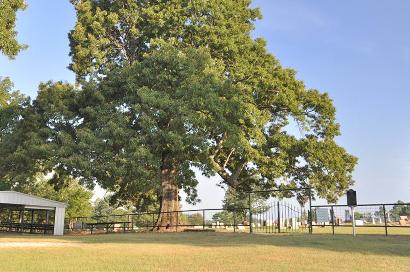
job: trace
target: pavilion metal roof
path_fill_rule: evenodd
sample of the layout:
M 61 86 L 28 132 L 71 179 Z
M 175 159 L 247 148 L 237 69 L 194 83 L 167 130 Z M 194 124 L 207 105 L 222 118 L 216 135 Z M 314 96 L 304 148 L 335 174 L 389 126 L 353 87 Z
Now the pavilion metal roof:
M 47 208 L 65 208 L 69 205 L 68 204 L 35 196 L 18 192 L 12 191 L 0 191 L 0 204 L 1 204 L 21 205 L 42 208 L 40 207 Z

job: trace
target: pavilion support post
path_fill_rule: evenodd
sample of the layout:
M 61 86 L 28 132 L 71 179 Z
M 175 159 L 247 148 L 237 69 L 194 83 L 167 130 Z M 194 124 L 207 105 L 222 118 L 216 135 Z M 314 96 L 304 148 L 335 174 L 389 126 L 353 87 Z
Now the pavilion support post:
M 24 225 L 24 206 L 22 210 L 20 210 L 19 219 L 20 232 L 23 232 L 24 230 L 23 223 Z
M 65 208 L 61 208 L 57 207 L 56 209 L 55 207 L 54 226 L 54 235 L 63 235 L 64 233 L 64 224 L 65 212 Z
M 46 210 L 45 221 L 46 221 L 45 224 L 44 230 L 44 234 L 47 234 L 47 232 L 49 224 L 49 210 Z
M 31 213 L 31 222 L 30 229 L 30 233 L 33 233 L 34 217 L 34 211 L 32 208 Z
M 9 226 L 9 232 L 13 231 L 12 230 L 12 210 L 13 209 L 9 208 L 8 220 Z

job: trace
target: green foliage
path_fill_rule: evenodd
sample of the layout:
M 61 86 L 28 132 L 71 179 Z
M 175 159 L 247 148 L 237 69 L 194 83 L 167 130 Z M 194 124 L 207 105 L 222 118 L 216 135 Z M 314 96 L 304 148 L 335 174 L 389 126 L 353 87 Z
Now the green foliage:
M 354 216 L 355 214 L 355 220 L 364 219 L 366 219 L 367 214 L 365 213 L 355 211 Z
M 28 103 L 28 99 L 18 91 L 13 90 L 13 85 L 12 81 L 8 78 L 4 78 L 4 79 L 0 77 L 0 135 L 3 136 L 9 134 L 13 131 L 13 127 L 16 123 L 21 115 L 22 106 L 23 107 Z
M 53 173 L 52 183 L 60 177 L 56 161 L 46 164 L 56 157 L 54 157 L 57 146 L 50 143 L 51 138 L 57 136 L 50 134 L 52 130 L 48 126 L 52 127 L 56 130 L 61 128 L 53 126 L 53 121 L 48 119 L 58 118 L 56 111 L 61 109 L 54 108 L 54 113 L 51 109 L 53 106 L 46 109 L 50 112 L 36 111 L 40 105 L 48 107 L 48 103 L 54 102 L 58 106 L 64 103 L 65 99 L 61 99 L 57 94 L 62 94 L 62 90 L 68 86 L 61 84 L 55 84 L 56 91 L 53 96 L 46 87 L 47 83 L 39 87 L 44 90 L 40 91 L 36 100 L 32 104 L 26 101 L 23 106 L 14 108 L 11 115 L 18 118 L 7 119 L 13 122 L 1 122 L 8 126 L 2 126 L 2 131 L 6 132 L 1 134 L 0 149 L 1 160 L 0 165 L 1 181 L 10 189 L 19 190 L 27 184 L 33 183 L 38 173 L 48 174 Z M 70 176 L 67 175 L 59 179 L 60 184 L 55 184 L 61 187 Z M 63 153 L 65 150 L 58 149 Z M 45 120 L 50 123 L 44 123 Z
M 222 223 L 225 225 L 233 225 L 235 222 L 235 225 L 242 224 L 247 225 L 245 224 L 249 224 L 249 213 L 246 211 L 240 212 L 242 211 L 237 211 L 235 212 L 227 210 L 225 210 L 214 214 L 212 218 L 213 219 L 213 223 L 218 223 L 216 222 Z
M 41 176 L 40 175 L 34 183 L 25 185 L 20 191 L 26 193 L 45 198 L 66 203 L 68 204 L 68 208 L 66 210 L 66 214 L 67 218 L 74 217 L 84 217 L 92 215 L 93 208 L 91 204 L 92 191 L 86 189 L 78 183 L 78 181 L 70 179 L 66 180 L 64 187 L 57 189 L 47 181 L 48 180 Z
M 397 221 L 400 219 L 400 216 L 410 216 L 410 205 L 402 205 L 407 203 L 406 202 L 400 200 L 396 203 L 399 204 L 403 204 L 401 205 L 394 205 L 390 212 L 391 219 Z
M 226 224 L 232 224 L 233 220 L 233 213 L 226 210 L 225 210 L 221 212 L 219 212 L 214 214 L 212 218 L 214 222 L 218 222 Z
M 232 130 L 225 116 L 229 114 L 234 115 L 231 104 L 235 103 L 226 98 L 232 95 L 229 83 L 222 79 L 217 65 L 212 62 L 206 50 L 189 49 L 181 51 L 168 47 L 154 53 L 150 56 L 128 68 L 116 70 L 100 83 L 85 84 L 82 91 L 76 91 L 72 86 L 61 83 L 49 83 L 41 85 L 37 98 L 26 112 L 28 117 L 20 120 L 18 130 L 22 131 L 20 138 L 9 139 L 27 147 L 10 155 L 9 161 L 2 161 L 6 167 L 14 161 L 23 157 L 29 161 L 33 171 L 46 171 L 54 173 L 53 181 L 57 184 L 67 176 L 79 177 L 83 184 L 91 185 L 96 181 L 105 189 L 115 192 L 114 198 L 121 200 L 129 200 L 136 204 L 142 198 L 148 208 L 157 198 L 160 189 L 159 172 L 163 160 L 168 159 L 178 166 L 176 179 L 180 187 L 185 189 L 193 201 L 196 195 L 195 186 L 197 182 L 191 165 L 201 167 L 206 171 L 208 159 L 207 153 L 210 148 L 207 142 L 208 130 L 211 127 L 225 131 Z M 16 172 L 10 177 L 18 184 Z
M 223 201 L 223 208 L 232 211 L 236 209 L 245 209 L 249 208 L 249 194 L 246 192 L 238 192 L 232 188 L 228 188 L 225 194 L 225 197 Z M 271 194 L 261 195 L 263 194 L 253 193 L 250 200 L 252 206 L 252 210 L 262 210 L 267 208 L 267 200 Z
M 82 184 L 91 187 L 96 183 L 113 192 L 115 201 L 130 201 L 141 207 L 153 207 L 162 196 L 161 179 L 165 170 L 170 170 L 172 183 L 187 193 L 189 202 L 197 201 L 196 186 L 198 182 L 192 169 L 196 167 L 207 176 L 218 174 L 222 179 L 222 185 L 241 194 L 254 188 L 263 189 L 312 186 L 321 197 L 334 201 L 353 184 L 352 173 L 357 160 L 335 143 L 335 137 L 340 134 L 332 101 L 327 94 L 306 88 L 292 70 L 281 67 L 277 59 L 267 51 L 263 39 L 252 39 L 253 22 L 260 17 L 259 11 L 251 7 L 251 0 L 204 1 L 200 0 L 137 1 L 125 0 L 71 0 L 77 12 L 77 23 L 69 35 L 72 60 L 70 67 L 76 73 L 81 89 L 59 82 L 42 84 L 36 99 L 22 110 L 21 117 L 13 125 L 13 137 L 3 137 L 0 143 L 0 178 L 15 187 L 28 182 L 36 172 L 54 173 L 52 182 L 58 186 L 68 177 L 77 177 Z M 286 132 L 287 125 L 294 121 L 300 127 L 301 135 L 297 137 Z
M 227 209 L 224 211 L 216 214 L 214 220 L 217 216 L 219 221 L 225 224 L 233 224 L 234 213 L 235 215 L 236 223 L 239 224 L 244 222 L 248 220 L 249 216 L 249 206 L 250 208 L 249 199 L 249 194 L 246 192 L 240 192 L 231 187 L 226 190 L 224 201 L 223 199 L 223 209 Z M 265 195 L 254 193 L 251 196 L 251 207 L 254 214 L 267 209 L 269 207 L 266 200 L 271 195 L 267 194 Z
M 180 213 L 179 216 L 179 224 L 182 225 L 187 225 L 202 226 L 204 222 L 203 221 L 203 216 L 201 213 L 197 213 L 189 214 Z
M 98 198 L 95 202 L 94 207 L 93 216 L 104 216 L 119 215 L 123 215 L 132 212 L 132 208 L 128 206 L 129 207 L 118 207 L 118 205 L 112 204 L 111 201 L 111 197 L 112 196 L 108 195 L 103 198 Z
M 20 92 L 13 90 L 13 84 L 9 78 L 2 79 L 0 76 L 0 153 L 1 161 L 4 162 L 9 158 L 13 156 L 18 156 L 16 149 L 18 145 L 14 145 L 16 137 L 19 138 L 19 135 L 15 134 L 19 121 L 22 117 L 22 114 L 29 102 L 27 98 L 23 96 Z M 16 174 L 21 176 L 18 172 L 14 172 L 14 170 L 21 166 L 25 169 L 23 161 L 19 159 L 18 163 L 6 166 L 0 162 L 0 171 L 3 175 L 0 184 L 0 190 L 8 190 L 16 183 L 10 182 L 10 175 Z M 25 172 L 23 175 L 26 178 Z
M 34 115 L 28 99 L 19 92 L 13 90 L 13 84 L 9 78 L 0 79 L 0 153 L 1 159 L 0 166 L 0 170 L 3 174 L 0 184 L 0 190 L 15 190 L 54 200 L 68 203 L 69 206 L 66 211 L 67 217 L 80 216 L 87 216 L 91 215 L 92 208 L 90 200 L 92 196 L 92 192 L 79 185 L 77 181 L 69 177 L 62 179 L 59 187 L 49 183 L 49 180 L 37 172 L 42 172 L 47 173 L 41 165 L 36 165 L 37 156 L 44 148 L 39 143 L 41 132 L 38 125 L 38 116 Z M 49 148 L 48 152 L 53 152 Z
M 16 23 L 16 12 L 19 10 L 25 10 L 26 6 L 25 0 L 2 0 L 0 3 L 0 52 L 12 59 L 16 57 L 20 50 L 27 48 L 27 46 L 19 44 L 16 38 L 17 33 L 15 29 Z
M 212 54 L 216 53 L 220 57 L 227 57 L 240 54 L 241 42 L 249 40 L 250 33 L 253 28 L 252 21 L 260 17 L 259 10 L 249 8 L 251 1 L 247 0 L 236 1 L 232 0 L 223 1 L 181 0 L 142 1 L 122 0 L 117 1 L 103 0 L 71 0 L 75 7 L 77 14 L 77 22 L 74 28 L 69 34 L 71 50 L 71 54 L 73 61 L 70 67 L 79 77 L 97 73 L 104 74 L 110 69 L 117 66 L 125 66 L 143 58 L 145 53 L 154 51 L 165 43 L 171 43 L 179 46 L 209 47 Z
M 86 76 L 97 78 L 120 66 L 125 67 L 144 58 L 151 52 L 170 44 L 177 48 L 203 47 L 208 49 L 213 60 L 222 66 L 222 73 L 231 83 L 236 95 L 237 102 L 236 111 L 237 115 L 229 116 L 229 123 L 241 130 L 228 131 L 207 129 L 209 142 L 215 143 L 206 153 L 208 157 L 207 166 L 222 177 L 224 183 L 238 191 L 245 191 L 257 186 L 268 189 L 286 186 L 294 187 L 312 185 L 321 197 L 334 201 L 353 183 L 351 175 L 357 160 L 334 142 L 334 138 L 340 134 L 338 125 L 335 120 L 335 109 L 329 96 L 314 90 L 306 89 L 303 83 L 295 78 L 295 71 L 282 68 L 276 58 L 267 52 L 263 39 L 252 39 L 251 32 L 254 27 L 253 22 L 261 16 L 258 10 L 250 7 L 251 1 L 247 0 L 239 1 L 186 1 L 182 0 L 162 1 L 133 1 L 125 0 L 117 1 L 73 0 L 77 13 L 77 23 L 70 35 L 71 54 L 73 62 L 70 67 L 78 75 L 79 81 Z M 303 135 L 299 138 L 285 132 L 290 120 L 295 120 Z M 150 75 L 149 80 L 157 81 L 156 75 Z M 151 93 L 150 98 L 156 99 L 156 93 Z
M 195 213 L 193 214 L 188 216 L 188 222 L 193 225 L 199 225 L 203 224 L 203 215 L 200 213 Z

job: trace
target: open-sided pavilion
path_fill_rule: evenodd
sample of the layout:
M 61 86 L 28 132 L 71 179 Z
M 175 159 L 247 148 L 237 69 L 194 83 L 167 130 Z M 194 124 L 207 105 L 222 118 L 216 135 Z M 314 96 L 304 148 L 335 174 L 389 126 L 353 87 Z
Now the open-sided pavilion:
M 40 233 L 58 235 L 64 235 L 64 228 L 65 210 L 68 205 L 64 203 L 13 191 L 0 191 L 0 231 L 7 232 L 36 233 Z

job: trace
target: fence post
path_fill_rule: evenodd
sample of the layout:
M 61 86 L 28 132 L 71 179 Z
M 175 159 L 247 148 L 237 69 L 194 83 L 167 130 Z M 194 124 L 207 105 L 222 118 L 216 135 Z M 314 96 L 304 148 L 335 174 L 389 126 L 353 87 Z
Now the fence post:
M 177 214 L 176 219 L 176 232 L 178 232 L 179 218 L 179 211 L 176 211 Z
M 335 228 L 334 217 L 335 219 L 334 212 L 334 208 L 335 207 L 331 206 L 331 211 L 332 225 L 332 234 L 335 235 Z
M 203 214 L 203 231 L 205 228 L 205 209 L 202 210 Z
M 248 196 L 249 204 L 249 221 L 250 229 L 250 233 L 253 233 L 252 220 L 252 208 L 251 197 L 251 193 L 250 191 Z
M 312 211 L 312 203 L 311 188 L 309 188 L 309 206 L 308 217 L 309 229 L 309 233 L 312 234 L 313 232 L 313 228 L 312 224 L 313 226 Z
M 388 234 L 387 221 L 386 217 L 386 213 L 385 204 L 383 204 L 383 211 L 384 217 L 385 231 L 385 236 L 389 235 Z
M 129 232 L 130 228 L 130 216 L 131 215 L 127 214 L 127 229 Z M 125 226 L 125 223 L 124 224 Z
M 233 211 L 233 224 L 234 232 L 236 232 L 236 214 L 234 209 Z
M 277 222 L 278 228 L 278 233 L 282 232 L 281 231 L 280 227 L 281 228 L 280 213 L 280 204 L 278 200 L 277 202 L 277 213 L 278 211 L 277 215 L 278 223 Z

